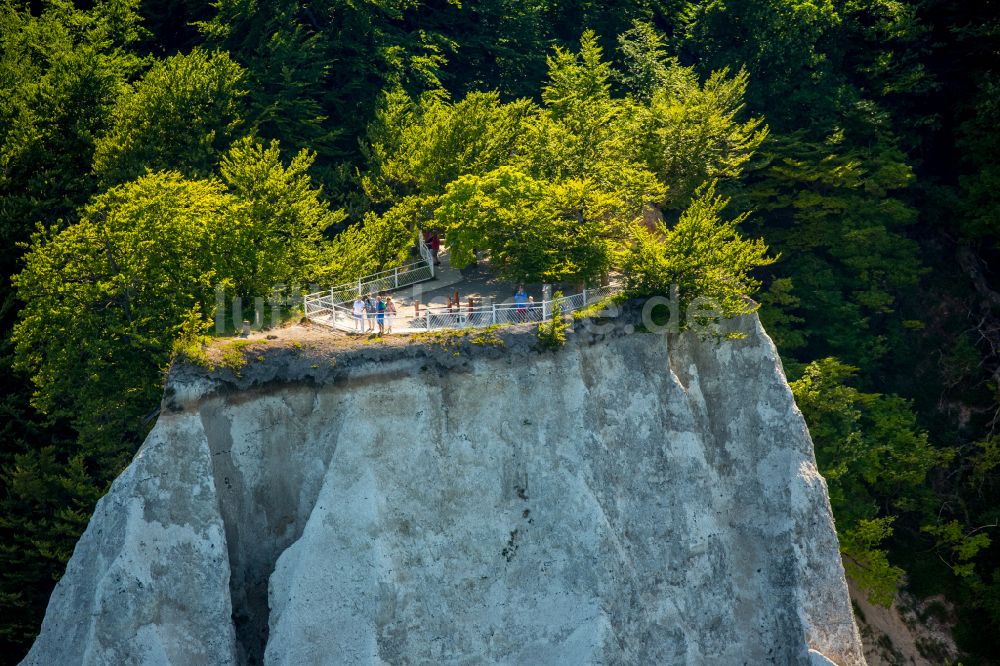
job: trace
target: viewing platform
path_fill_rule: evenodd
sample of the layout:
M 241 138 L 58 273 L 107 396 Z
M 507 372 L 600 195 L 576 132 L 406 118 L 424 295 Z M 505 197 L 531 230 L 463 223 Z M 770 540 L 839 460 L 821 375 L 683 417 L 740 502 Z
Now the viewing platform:
M 447 248 L 442 248 L 435 266 L 434 256 L 421 237 L 419 241 L 419 260 L 325 290 L 306 295 L 303 299 L 305 318 L 344 334 L 378 332 L 377 313 L 364 313 L 358 318 L 353 312 L 355 298 L 380 295 L 391 297 L 396 309 L 396 316 L 385 315 L 384 334 L 406 334 L 438 330 L 486 327 L 496 325 L 549 321 L 557 309 L 563 314 L 586 307 L 621 292 L 615 283 L 593 289 L 584 289 L 578 293 L 554 298 L 548 285 L 524 284 L 527 302 L 515 303 L 516 285 L 499 279 L 485 260 L 459 270 L 451 266 Z

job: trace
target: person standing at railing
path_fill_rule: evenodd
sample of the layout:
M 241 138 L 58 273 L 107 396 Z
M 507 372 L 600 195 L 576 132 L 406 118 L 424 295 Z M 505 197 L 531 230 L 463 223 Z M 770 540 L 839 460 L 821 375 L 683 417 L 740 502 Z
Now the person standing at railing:
M 376 308 L 376 317 L 379 336 L 384 335 L 385 329 L 385 318 L 386 304 L 381 295 L 378 295 L 375 306 Z
M 529 298 L 522 283 L 518 288 L 514 295 L 514 301 L 516 308 L 518 319 L 521 323 L 527 321 L 528 303 Z
M 373 333 L 375 328 L 375 314 L 376 308 L 372 293 L 368 294 L 364 299 L 364 308 L 367 327 L 366 332 Z
M 387 296 L 385 305 L 386 315 L 386 326 L 387 332 L 391 334 L 396 315 L 396 306 L 391 296 Z
M 355 333 L 363 333 L 364 329 L 364 322 L 363 320 L 365 309 L 364 301 L 362 300 L 360 295 L 358 295 L 355 300 L 353 306 L 353 316 L 355 323 Z

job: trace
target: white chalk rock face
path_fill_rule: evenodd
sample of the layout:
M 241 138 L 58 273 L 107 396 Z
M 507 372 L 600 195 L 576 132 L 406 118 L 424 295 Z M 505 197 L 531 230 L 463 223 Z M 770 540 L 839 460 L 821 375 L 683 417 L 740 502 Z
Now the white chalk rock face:
M 747 333 L 744 340 L 718 343 L 685 335 L 625 334 L 621 325 L 601 335 L 577 331 L 558 352 L 533 351 L 534 331 L 503 332 L 502 346 L 466 341 L 445 347 L 433 343 L 340 352 L 276 351 L 237 378 L 174 368 L 162 416 L 136 459 L 102 501 L 50 603 L 43 630 L 25 663 L 280 664 L 815 664 L 822 655 L 840 666 L 863 664 L 826 492 L 803 419 L 796 408 L 773 346 L 753 316 L 732 324 Z
M 41 633 L 23 663 L 40 665 L 87 664 L 235 664 L 229 581 L 230 572 L 223 521 L 219 512 L 209 450 L 198 414 L 174 415 L 153 430 L 133 462 L 113 484 L 109 493 L 98 502 L 95 512 L 49 602 Z

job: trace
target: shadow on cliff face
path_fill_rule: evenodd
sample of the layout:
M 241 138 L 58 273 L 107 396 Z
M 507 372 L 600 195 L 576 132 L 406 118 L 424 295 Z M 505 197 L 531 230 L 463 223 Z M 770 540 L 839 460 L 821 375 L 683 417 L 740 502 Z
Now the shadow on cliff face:
M 300 537 L 322 484 L 322 480 L 335 448 L 339 423 L 334 416 L 333 427 L 322 432 L 310 431 L 305 420 L 313 408 L 316 392 L 310 388 L 282 392 L 281 397 L 260 398 L 263 411 L 252 425 L 255 431 L 245 431 L 240 423 L 234 423 L 229 412 L 230 403 L 219 397 L 204 402 L 200 411 L 212 457 L 213 472 L 220 512 L 224 521 L 231 573 L 230 584 L 238 664 L 263 664 L 269 629 L 268 582 L 279 556 Z
M 558 350 L 540 349 L 533 326 L 482 334 L 415 337 L 400 344 L 270 348 L 238 372 L 179 365 L 171 370 L 163 417 L 139 454 L 99 507 L 55 594 L 30 664 L 93 663 L 259 664 L 364 663 L 571 663 L 575 664 L 748 663 L 809 664 L 811 646 L 846 666 L 863 665 L 823 480 L 816 471 L 811 443 L 772 346 L 755 317 L 736 322 L 747 337 L 724 345 L 685 334 L 674 340 L 636 330 L 635 319 L 621 318 L 602 333 L 577 325 Z
M 516 643 L 531 633 L 556 652 L 568 647 L 552 637 L 579 620 L 569 637 L 597 632 L 593 645 L 577 645 L 581 657 L 599 648 L 621 663 L 658 663 L 734 649 L 768 662 L 801 663 L 804 637 L 853 661 L 855 631 L 840 594 L 843 580 L 821 480 L 813 475 L 811 446 L 769 342 L 754 320 L 747 339 L 726 348 L 690 337 L 669 342 L 652 337 L 599 336 L 580 330 L 562 350 L 548 355 L 527 349 L 535 332 L 522 332 L 523 350 L 507 337 L 500 350 L 433 339 L 421 346 L 359 350 L 330 363 L 304 355 L 282 373 L 263 366 L 256 371 L 272 381 L 255 385 L 249 371 L 197 405 L 211 455 L 215 488 L 226 534 L 237 663 L 262 664 L 266 655 L 283 663 L 309 663 L 311 656 L 337 654 L 346 644 L 360 663 L 369 644 L 388 662 L 431 651 L 445 635 L 456 656 L 471 650 L 524 662 Z M 399 528 L 351 513 L 350 485 L 372 467 L 380 470 L 383 521 L 397 514 L 420 516 Z M 442 591 L 434 569 L 419 558 L 443 549 L 478 576 L 462 578 L 462 592 Z M 470 617 L 494 617 L 508 606 L 530 609 L 526 619 L 505 616 L 475 645 L 481 624 L 462 624 Z M 399 397 L 387 386 L 413 374 L 415 383 L 379 422 L 371 410 Z M 304 368 L 334 373 L 324 381 L 289 381 L 286 373 Z M 374 435 L 388 428 L 404 450 L 387 453 Z M 393 554 L 406 565 L 395 570 L 377 562 L 376 552 Z M 560 609 L 593 615 L 561 621 L 552 604 L 570 598 Z M 428 493 L 405 482 L 415 476 L 441 491 Z M 522 522 L 497 518 L 512 501 Z M 471 359 L 483 355 L 497 360 L 472 371 Z M 337 525 L 309 522 L 314 509 Z M 493 634 L 516 641 L 512 646 L 495 647 Z M 505 491 L 495 498 L 489 489 L 498 476 Z M 409 532 L 411 523 L 428 529 L 418 537 Z M 529 442 L 539 445 L 533 457 L 522 452 Z M 379 426 L 365 430 L 356 426 L 373 418 Z M 551 562 L 568 562 L 565 569 L 548 570 Z M 536 580 L 538 565 L 548 578 Z

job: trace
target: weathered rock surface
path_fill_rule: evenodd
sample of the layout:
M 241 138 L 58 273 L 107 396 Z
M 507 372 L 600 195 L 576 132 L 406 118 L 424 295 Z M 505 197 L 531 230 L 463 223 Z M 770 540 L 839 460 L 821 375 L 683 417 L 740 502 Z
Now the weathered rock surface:
M 506 331 L 498 344 L 483 339 L 358 349 L 336 355 L 295 348 L 272 349 L 237 376 L 178 366 L 171 372 L 161 417 L 133 463 L 102 500 L 50 602 L 43 629 L 25 663 L 148 664 L 809 664 L 822 663 L 811 648 L 842 666 L 863 664 L 823 479 L 817 473 L 810 439 L 771 344 L 754 316 L 735 323 L 748 337 L 718 344 L 688 335 L 625 334 L 624 319 L 604 334 L 578 332 L 557 352 L 534 351 L 534 331 Z

